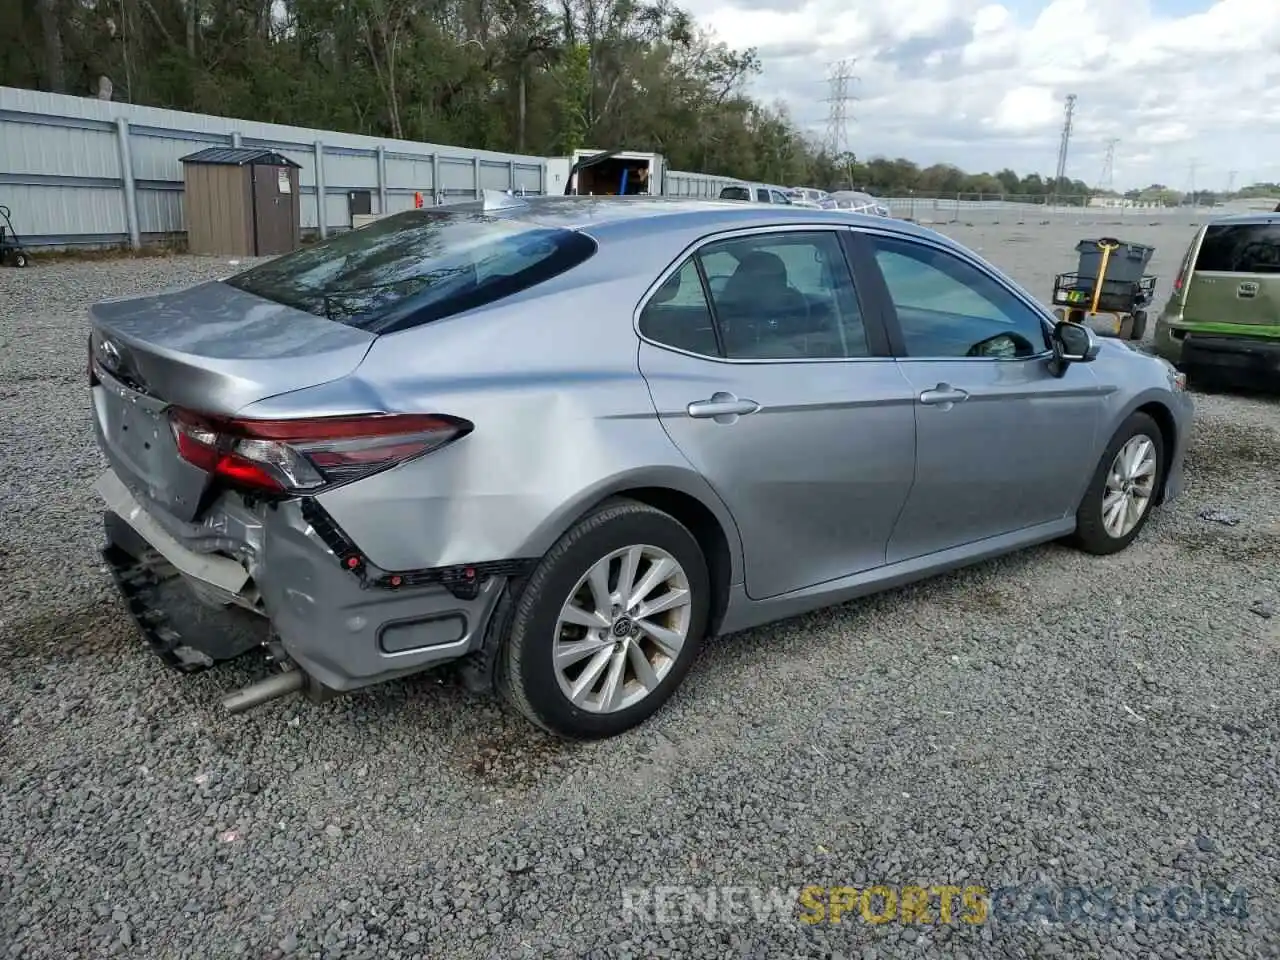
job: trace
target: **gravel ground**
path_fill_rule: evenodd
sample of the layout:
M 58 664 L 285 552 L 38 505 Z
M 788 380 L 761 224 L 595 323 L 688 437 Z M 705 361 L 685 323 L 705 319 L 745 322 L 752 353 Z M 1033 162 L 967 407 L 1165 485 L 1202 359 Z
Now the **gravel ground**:
M 225 261 L 187 258 L 49 265 L 0 272 L 0 823 L 0 957 L 340 957 L 1257 957 L 1280 950 L 1276 805 L 1280 670 L 1280 404 L 1275 400 L 1201 395 L 1184 499 L 1157 515 L 1131 550 L 1101 561 L 1050 545 L 869 600 L 714 642 L 664 713 L 639 731 L 603 744 L 566 745 L 548 739 L 491 702 L 424 676 L 319 705 L 283 701 L 234 719 L 219 714 L 216 698 L 247 678 L 246 667 L 180 679 L 143 650 L 95 559 L 99 519 L 88 485 L 102 464 L 91 440 L 82 376 L 87 302 L 230 273 Z M 874 884 L 1112 886 L 1245 889 L 1248 916 L 1023 919 L 997 910 L 989 923 L 870 924 L 851 912 L 841 924 L 796 922 L 789 905 L 769 922 L 720 913 L 712 923 L 691 914 L 626 915 L 623 890 L 653 886 L 769 888 Z M 1043 296 L 1054 271 L 1071 267 L 1074 227 L 947 227 Z M 1157 274 L 1170 278 L 1190 229 L 1128 229 L 1125 236 L 1158 244 Z

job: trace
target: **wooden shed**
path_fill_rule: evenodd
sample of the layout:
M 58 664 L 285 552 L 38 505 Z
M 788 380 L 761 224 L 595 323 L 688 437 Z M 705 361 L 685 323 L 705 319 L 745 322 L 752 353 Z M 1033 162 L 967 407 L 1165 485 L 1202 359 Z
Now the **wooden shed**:
M 271 149 L 211 147 L 181 158 L 184 171 L 184 204 L 189 253 L 230 256 L 269 256 L 289 252 L 300 247 L 299 164 Z

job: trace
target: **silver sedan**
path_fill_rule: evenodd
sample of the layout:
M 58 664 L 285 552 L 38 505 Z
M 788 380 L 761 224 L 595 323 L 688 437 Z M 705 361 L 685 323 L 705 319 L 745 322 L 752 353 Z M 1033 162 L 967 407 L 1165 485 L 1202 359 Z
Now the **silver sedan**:
M 88 369 L 97 438 L 111 465 L 96 485 L 105 503 L 106 557 L 146 643 L 177 670 L 194 671 L 253 652 L 266 656 L 272 676 L 227 698 L 237 710 L 295 691 L 325 696 L 450 663 L 476 689 L 495 689 L 533 722 L 566 737 L 603 737 L 627 730 L 657 711 L 687 674 L 705 637 L 754 627 L 1059 537 L 1097 555 L 1124 549 L 1157 506 L 1178 493 L 1192 408 L 1170 365 L 1053 317 L 1028 294 L 974 254 L 934 232 L 903 222 L 846 212 L 730 202 L 578 197 L 521 199 L 496 195 L 472 204 L 402 212 L 214 283 L 93 306 Z

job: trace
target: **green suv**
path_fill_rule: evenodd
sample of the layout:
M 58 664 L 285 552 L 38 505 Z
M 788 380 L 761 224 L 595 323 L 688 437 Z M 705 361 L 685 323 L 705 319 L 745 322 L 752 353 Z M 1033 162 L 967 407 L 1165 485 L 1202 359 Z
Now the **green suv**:
M 1280 386 L 1280 212 L 1230 216 L 1211 221 L 1198 231 L 1182 261 L 1172 294 L 1156 324 L 1154 346 L 1155 352 L 1193 377 L 1204 374 L 1235 381 L 1259 382 L 1268 386 Z

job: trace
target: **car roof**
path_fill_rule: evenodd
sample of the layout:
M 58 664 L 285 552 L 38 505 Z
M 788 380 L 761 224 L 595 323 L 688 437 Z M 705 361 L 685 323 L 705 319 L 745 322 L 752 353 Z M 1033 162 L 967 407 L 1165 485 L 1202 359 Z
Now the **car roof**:
M 577 230 L 600 240 L 622 238 L 660 232 L 665 229 L 678 230 L 701 228 L 747 229 L 775 225 L 833 222 L 870 226 L 880 230 L 891 230 L 907 236 L 925 237 L 956 247 L 949 238 L 916 224 L 843 210 L 824 210 L 780 204 L 751 204 L 713 199 L 638 196 L 634 197 L 598 196 L 532 196 L 517 199 L 509 206 L 491 211 L 492 215 L 540 226 Z M 474 201 L 435 208 L 473 214 L 482 210 L 480 202 Z
M 1214 217 L 1208 221 L 1206 225 L 1215 225 L 1280 223 L 1280 213 L 1263 211 L 1248 212 Z

